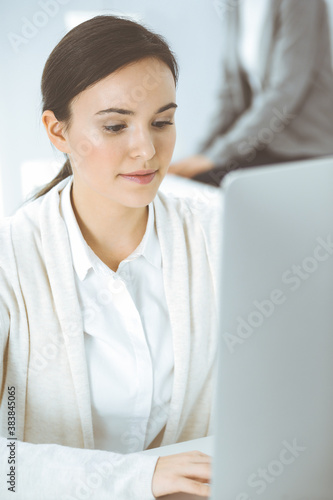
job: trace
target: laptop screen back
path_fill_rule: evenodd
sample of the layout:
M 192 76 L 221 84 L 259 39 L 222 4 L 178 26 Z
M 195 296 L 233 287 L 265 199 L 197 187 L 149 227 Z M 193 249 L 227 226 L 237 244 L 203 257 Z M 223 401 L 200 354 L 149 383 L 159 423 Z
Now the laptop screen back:
M 221 309 L 219 367 L 217 390 L 216 441 L 214 454 L 213 500 L 333 500 L 333 159 L 324 159 L 235 172 L 227 176 L 222 186 L 224 197 L 221 280 Z

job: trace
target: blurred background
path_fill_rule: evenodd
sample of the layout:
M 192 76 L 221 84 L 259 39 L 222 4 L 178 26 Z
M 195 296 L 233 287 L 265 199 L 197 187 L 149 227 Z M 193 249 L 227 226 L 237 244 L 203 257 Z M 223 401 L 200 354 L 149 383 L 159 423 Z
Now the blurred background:
M 2 71 L 0 82 L 0 107 L 1 111 L 0 130 L 0 217 L 11 215 L 34 189 L 52 179 L 64 160 L 63 155 L 51 146 L 41 121 L 41 106 L 40 83 L 43 67 L 49 54 L 61 38 L 76 25 L 98 14 L 126 15 L 144 24 L 165 37 L 177 57 L 180 67 L 180 76 L 177 95 L 177 141 L 174 156 L 175 161 L 193 152 L 204 136 L 215 107 L 219 88 L 222 30 L 224 10 L 237 0 L 170 0 L 166 2 L 159 0 L 60 0 L 17 0 L 1 3 L 0 14 L 1 45 L 0 60 Z M 327 0 L 329 7 L 331 28 L 333 26 L 333 0 Z

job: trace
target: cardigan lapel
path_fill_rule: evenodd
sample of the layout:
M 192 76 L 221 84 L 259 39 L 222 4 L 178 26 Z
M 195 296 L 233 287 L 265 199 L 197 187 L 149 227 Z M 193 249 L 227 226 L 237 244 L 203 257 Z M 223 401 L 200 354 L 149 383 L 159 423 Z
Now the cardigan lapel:
M 73 396 L 76 400 L 82 427 L 83 440 L 85 448 L 94 448 L 90 393 L 85 350 L 82 317 L 78 301 L 74 278 L 69 242 L 65 224 L 60 214 L 59 207 L 60 202 L 59 191 L 68 183 L 67 178 L 55 187 L 49 195 L 45 197 L 41 209 L 41 220 L 40 218 L 42 244 L 45 255 L 45 263 L 50 282 L 58 318 L 61 326 L 72 376 L 75 393 Z
M 174 379 L 169 414 L 161 446 L 176 442 L 183 404 L 186 397 L 186 389 L 189 370 L 190 348 L 190 318 L 188 274 L 189 274 L 185 236 L 183 227 L 179 216 L 174 208 L 167 207 L 157 194 L 154 201 L 154 205 L 156 217 L 155 222 L 161 249 L 164 284 L 173 337 L 174 359 Z

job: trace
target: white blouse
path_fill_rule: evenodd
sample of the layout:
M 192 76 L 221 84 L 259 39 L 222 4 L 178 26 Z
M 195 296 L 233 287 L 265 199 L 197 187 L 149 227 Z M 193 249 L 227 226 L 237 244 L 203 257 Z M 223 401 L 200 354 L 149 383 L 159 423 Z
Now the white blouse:
M 260 79 L 260 48 L 264 26 L 271 1 L 269 0 L 242 0 L 240 3 L 239 14 L 240 12 L 240 29 L 239 52 L 240 61 L 244 70 L 248 73 L 250 84 L 255 92 L 259 90 L 261 86 Z
M 129 453 L 144 450 L 159 434 L 166 424 L 172 392 L 174 363 L 171 328 L 163 283 L 161 251 L 154 223 L 154 212 L 153 203 L 149 204 L 149 213 L 146 231 L 141 243 L 132 254 L 121 262 L 116 272 L 107 267 L 90 248 L 84 239 L 78 225 L 71 204 L 70 196 L 72 178 L 61 192 L 61 212 L 67 227 L 72 255 L 77 290 L 83 318 L 86 355 L 89 376 L 95 448 L 122 453 Z

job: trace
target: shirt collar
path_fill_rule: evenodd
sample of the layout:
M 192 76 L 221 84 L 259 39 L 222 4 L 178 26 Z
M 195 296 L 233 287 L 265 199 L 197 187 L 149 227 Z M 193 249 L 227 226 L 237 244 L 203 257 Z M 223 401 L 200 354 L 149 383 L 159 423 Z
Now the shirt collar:
M 84 280 L 90 268 L 96 270 L 103 268 L 113 273 L 96 255 L 88 245 L 85 240 L 78 225 L 71 203 L 71 190 L 73 177 L 71 176 L 60 194 L 60 205 L 61 213 L 67 227 L 72 255 L 74 268 L 80 280 Z M 157 268 L 162 268 L 162 257 L 155 224 L 155 215 L 152 201 L 148 206 L 148 219 L 145 233 L 138 247 L 125 259 L 121 262 L 130 262 L 142 256 L 152 265 Z

